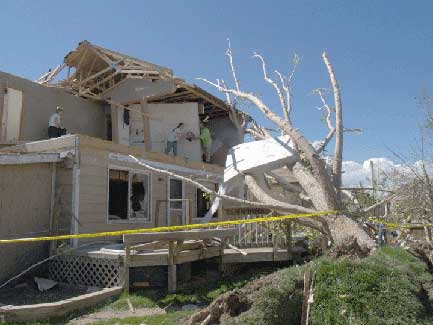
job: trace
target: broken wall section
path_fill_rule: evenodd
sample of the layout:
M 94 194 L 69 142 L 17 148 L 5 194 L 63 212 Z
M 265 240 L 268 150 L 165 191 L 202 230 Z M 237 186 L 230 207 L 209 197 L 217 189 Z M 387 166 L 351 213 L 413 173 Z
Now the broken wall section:
M 22 110 L 21 127 L 19 141 L 32 141 L 46 139 L 48 138 L 47 130 L 49 117 L 55 112 L 56 106 L 62 106 L 64 109 L 64 125 L 69 134 L 83 134 L 104 139 L 106 138 L 106 121 L 104 109 L 102 105 L 93 101 L 69 94 L 65 90 L 41 85 L 31 81 L 0 71 L 0 86 L 17 90 L 22 92 Z

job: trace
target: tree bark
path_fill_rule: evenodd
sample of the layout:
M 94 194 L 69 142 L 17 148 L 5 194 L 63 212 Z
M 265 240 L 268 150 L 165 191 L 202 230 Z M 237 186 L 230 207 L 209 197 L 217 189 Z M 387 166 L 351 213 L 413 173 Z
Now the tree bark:
M 290 204 L 285 203 L 273 197 L 272 193 L 264 189 L 266 188 L 263 183 L 264 181 L 250 175 L 245 175 L 245 183 L 248 187 L 249 190 L 254 197 L 261 202 L 272 205 L 276 206 L 286 206 L 287 210 L 292 209 L 293 212 L 298 213 L 311 213 L 316 212 L 316 210 L 307 208 L 302 208 L 302 209 L 298 206 L 294 206 Z M 321 221 L 319 220 L 308 218 L 300 218 L 293 221 L 300 223 L 305 226 L 310 227 L 319 231 L 328 235 L 328 231 Z M 280 209 L 276 209 L 279 213 L 284 212 Z

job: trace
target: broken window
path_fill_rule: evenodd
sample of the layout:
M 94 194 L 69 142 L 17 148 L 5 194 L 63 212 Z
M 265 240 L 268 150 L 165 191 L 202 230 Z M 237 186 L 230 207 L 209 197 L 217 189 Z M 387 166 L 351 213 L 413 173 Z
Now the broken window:
M 128 219 L 128 195 L 129 171 L 109 169 L 109 220 L 124 220 Z
M 124 170 L 110 169 L 109 174 L 108 221 L 123 220 L 131 220 L 150 221 L 150 175 L 147 173 L 140 173 Z
M 211 195 L 205 192 L 198 188 L 197 187 L 196 193 L 197 201 L 196 199 L 197 218 L 203 218 L 209 210 L 212 204 L 212 202 Z M 218 193 L 218 184 L 211 184 L 211 186 L 206 186 L 214 191 Z M 218 216 L 218 211 L 217 211 L 213 214 L 212 218 L 217 218 Z
M 131 179 L 131 194 L 130 198 L 131 208 L 131 218 L 135 218 L 144 219 L 150 220 L 149 215 L 149 199 L 150 195 L 149 190 L 149 175 L 145 174 L 141 174 L 133 173 Z

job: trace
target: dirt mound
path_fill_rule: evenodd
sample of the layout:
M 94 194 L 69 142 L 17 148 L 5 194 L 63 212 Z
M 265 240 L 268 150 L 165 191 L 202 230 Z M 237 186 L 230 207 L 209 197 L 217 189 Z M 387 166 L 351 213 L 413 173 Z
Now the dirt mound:
M 194 325 L 203 324 L 220 324 L 231 323 L 229 322 L 242 314 L 248 313 L 253 303 L 260 299 L 259 295 L 263 288 L 272 288 L 279 285 L 284 277 L 283 274 L 288 272 L 277 272 L 264 276 L 249 283 L 242 288 L 225 293 L 216 298 L 208 307 L 194 314 L 186 321 L 182 324 Z M 302 280 L 303 271 L 297 272 L 296 280 L 294 280 L 295 285 L 292 289 L 298 288 L 300 293 L 303 287 Z M 294 295 L 288 290 L 289 296 L 290 294 L 292 299 Z

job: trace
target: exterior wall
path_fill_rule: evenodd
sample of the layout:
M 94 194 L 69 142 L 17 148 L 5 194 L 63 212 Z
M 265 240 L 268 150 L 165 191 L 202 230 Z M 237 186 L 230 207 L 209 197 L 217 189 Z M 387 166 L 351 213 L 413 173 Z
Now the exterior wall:
M 29 165 L 6 165 L 0 166 L 0 237 L 4 239 L 47 235 L 47 231 L 49 228 L 49 221 L 51 190 L 51 169 L 49 164 L 33 164 Z M 31 265 L 48 256 L 48 243 L 22 243 L 20 244 L 11 244 L 3 245 L 0 249 L 0 259 L 1 263 L 0 272 L 0 283 Z
M 108 171 L 109 167 L 129 168 L 135 170 L 146 170 L 135 164 L 117 161 L 111 161 L 108 157 L 110 151 L 106 150 L 98 150 L 87 148 L 80 148 L 80 179 L 79 184 L 80 188 L 79 193 L 80 215 L 79 217 L 81 225 L 79 228 L 79 233 L 87 233 L 128 229 L 147 228 L 166 225 L 167 189 L 168 180 L 167 176 L 152 172 L 151 177 L 151 221 L 142 223 L 122 221 L 108 221 Z
M 58 163 L 56 173 L 56 196 L 60 196 L 60 199 L 55 198 L 59 205 L 59 215 L 57 221 L 57 226 L 55 223 L 54 226 L 58 229 L 60 234 L 69 234 L 71 225 L 72 205 L 72 169 L 61 168 L 61 164 Z
M 141 170 L 146 171 L 145 168 L 133 163 L 109 159 L 109 154 L 117 152 L 115 148 L 120 149 L 120 145 L 107 144 L 98 141 L 100 145 L 90 146 L 80 143 L 80 159 L 79 198 L 79 218 L 81 226 L 79 228 L 79 233 L 88 233 L 128 229 L 147 228 L 167 225 L 167 211 L 168 187 L 169 177 L 163 174 L 151 172 L 151 222 L 122 221 L 108 221 L 108 171 L 109 167 L 116 168 L 127 168 L 131 170 Z M 184 197 L 190 200 L 190 218 L 189 222 L 194 221 L 196 214 L 196 187 L 185 183 L 184 190 Z M 134 149 L 121 146 L 126 148 L 129 153 L 137 155 L 138 148 Z M 119 240 L 120 238 L 115 238 L 111 237 L 107 240 Z M 103 239 L 91 239 L 91 241 L 98 240 Z M 149 156 L 145 159 L 152 159 Z M 89 141 L 84 139 L 83 142 Z
M 52 88 L 40 85 L 29 80 L 8 74 L 0 71 L 0 84 L 6 87 L 22 91 L 23 95 L 23 115 L 21 136 L 20 140 L 27 141 L 46 139 L 47 135 L 48 121 L 51 114 L 55 112 L 56 106 L 60 106 L 64 107 L 64 125 L 69 134 L 82 134 L 105 139 L 106 135 L 105 114 L 103 106 L 92 101 L 66 93 L 63 89 Z

